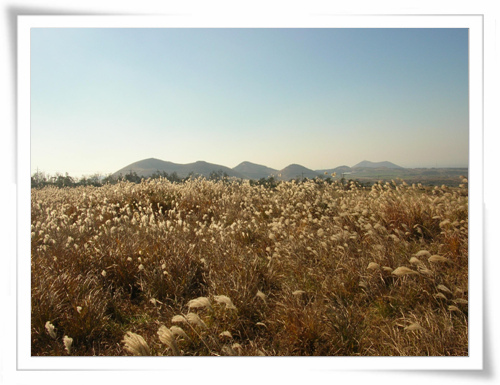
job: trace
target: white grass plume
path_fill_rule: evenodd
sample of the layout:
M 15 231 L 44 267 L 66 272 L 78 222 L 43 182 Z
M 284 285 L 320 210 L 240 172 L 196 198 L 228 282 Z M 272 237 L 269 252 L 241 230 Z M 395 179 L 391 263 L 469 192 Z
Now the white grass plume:
M 170 331 L 171 331 L 173 335 L 182 337 L 188 339 L 190 338 L 188 336 L 182 328 L 175 325 L 174 325 L 170 327 Z
M 409 262 L 414 265 L 420 266 L 424 266 L 423 262 L 422 261 L 415 257 L 411 257 Z
M 211 309 L 211 304 L 209 299 L 206 297 L 199 297 L 195 299 L 189 301 L 187 305 L 189 309 L 194 308 L 201 308 L 210 307 Z
M 214 300 L 218 303 L 222 303 L 226 305 L 226 309 L 236 309 L 231 299 L 228 297 L 224 295 L 220 295 L 218 296 L 214 296 Z
M 195 313 L 188 313 L 186 316 L 187 321 L 192 324 L 203 328 L 207 328 L 207 326 L 199 316 Z
M 172 317 L 171 322 L 174 323 L 187 323 L 187 319 L 182 315 L 176 315 Z
M 399 276 L 407 275 L 418 274 L 418 272 L 403 266 L 396 268 L 391 274 Z
M 415 331 L 420 330 L 418 331 L 423 331 L 425 330 L 422 326 L 417 323 L 413 323 L 406 327 L 405 326 L 405 330 L 410 331 Z
M 370 262 L 367 267 L 367 269 L 372 270 L 376 270 L 380 269 L 380 265 L 379 264 L 374 262 Z
M 231 339 L 233 338 L 231 333 L 228 331 L 224 331 L 220 333 L 219 336 L 222 337 L 226 337 Z
M 441 256 L 437 255 L 433 255 L 427 259 L 429 260 L 427 261 L 435 263 L 440 262 L 448 262 L 449 260 L 448 258 Z
M 157 333 L 161 342 L 171 348 L 174 355 L 180 355 L 180 352 L 174 335 L 171 330 L 168 329 L 165 325 L 161 325 Z
M 124 349 L 136 356 L 150 356 L 150 349 L 143 337 L 135 333 L 128 331 L 121 342 L 125 344 Z
M 265 295 L 267 294 L 265 294 L 259 290 L 258 291 L 256 295 L 258 297 L 265 301 L 266 301 L 267 296 Z
M 71 354 L 71 347 L 73 342 L 73 338 L 71 338 L 65 335 L 63 338 L 63 343 L 68 354 Z
M 54 325 L 49 321 L 47 321 L 45 325 L 47 332 L 50 336 L 51 338 L 56 339 L 56 334 Z
M 458 298 L 452 301 L 458 304 L 468 304 L 468 301 L 466 299 Z
M 441 284 L 437 286 L 437 289 L 447 293 L 452 294 L 451 290 L 447 287 L 444 285 Z

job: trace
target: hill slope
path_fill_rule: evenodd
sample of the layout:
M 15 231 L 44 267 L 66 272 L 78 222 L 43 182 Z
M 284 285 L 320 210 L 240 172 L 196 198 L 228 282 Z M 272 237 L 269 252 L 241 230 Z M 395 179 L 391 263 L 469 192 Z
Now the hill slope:
M 273 169 L 266 166 L 256 164 L 246 161 L 244 161 L 232 169 L 239 173 L 244 175 L 247 179 L 255 179 L 257 180 L 262 178 L 266 178 L 277 173 L 278 170 Z
M 314 178 L 320 176 L 320 174 L 316 172 L 301 165 L 296 164 L 292 164 L 277 172 L 277 175 L 280 180 L 288 180 L 298 178 L 300 179 L 305 178 Z
M 352 167 L 353 168 L 388 168 L 403 169 L 403 167 L 397 165 L 391 162 L 387 161 L 377 162 L 373 162 L 365 160 L 361 162 Z
M 137 173 L 137 175 L 146 177 L 149 176 L 158 170 L 163 171 L 164 169 L 167 173 L 178 172 L 182 169 L 182 165 L 153 158 L 150 158 L 132 163 L 120 169 L 111 175 L 114 177 L 118 177 L 121 173 L 121 175 L 125 175 L 131 172 Z
M 204 176 L 209 177 L 212 172 L 224 172 L 229 176 L 246 179 L 244 175 L 226 166 L 214 164 L 202 161 L 186 164 L 179 164 L 153 158 L 149 158 L 131 164 L 115 172 L 112 176 L 117 177 L 120 175 L 125 175 L 131 172 L 136 172 L 138 176 L 149 177 L 156 171 L 165 172 L 168 174 L 176 173 L 179 177 L 183 178 L 187 176 L 191 173 Z
M 329 176 L 335 172 L 339 178 L 344 174 L 352 174 L 348 178 L 363 180 L 372 180 L 400 178 L 408 178 L 413 174 L 415 178 L 422 177 L 428 178 L 433 177 L 436 181 L 441 180 L 448 174 L 453 174 L 459 170 L 445 169 L 420 170 L 405 168 L 388 161 L 378 162 L 373 162 L 365 160 L 352 167 L 344 165 L 329 169 L 313 170 L 298 164 L 291 164 L 280 171 L 266 166 L 245 161 L 233 168 L 201 161 L 187 164 L 179 164 L 154 158 L 150 158 L 129 164 L 111 175 L 115 177 L 124 176 L 132 171 L 138 175 L 146 178 L 158 171 L 171 175 L 175 172 L 179 178 L 186 178 L 190 173 L 210 178 L 210 174 L 222 172 L 231 177 L 257 180 L 272 176 L 281 180 L 323 177 Z

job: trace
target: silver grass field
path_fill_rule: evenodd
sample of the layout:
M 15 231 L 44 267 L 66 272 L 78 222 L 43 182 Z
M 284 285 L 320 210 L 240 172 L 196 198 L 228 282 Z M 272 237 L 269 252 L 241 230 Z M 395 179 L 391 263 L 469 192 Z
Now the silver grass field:
M 376 184 L 370 188 L 318 180 L 283 182 L 272 188 L 235 181 L 211 181 L 199 178 L 176 184 L 162 178 L 94 187 L 59 188 L 53 187 L 31 189 L 31 354 L 35 356 L 171 356 L 468 356 L 468 186 L 465 178 L 459 187 L 408 185 L 401 180 Z

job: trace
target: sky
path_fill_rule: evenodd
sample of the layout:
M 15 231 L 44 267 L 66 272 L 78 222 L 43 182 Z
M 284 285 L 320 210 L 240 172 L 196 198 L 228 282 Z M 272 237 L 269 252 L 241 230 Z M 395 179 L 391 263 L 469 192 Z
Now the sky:
M 31 169 L 53 174 L 59 172 L 75 176 L 112 173 L 136 161 L 152 157 L 181 164 L 201 160 L 231 167 L 247 161 L 278 169 L 297 163 L 314 170 L 355 165 L 363 160 L 392 162 L 404 167 L 467 167 L 469 139 L 468 79 L 468 29 L 389 29 L 307 29 L 129 28 L 31 28 Z

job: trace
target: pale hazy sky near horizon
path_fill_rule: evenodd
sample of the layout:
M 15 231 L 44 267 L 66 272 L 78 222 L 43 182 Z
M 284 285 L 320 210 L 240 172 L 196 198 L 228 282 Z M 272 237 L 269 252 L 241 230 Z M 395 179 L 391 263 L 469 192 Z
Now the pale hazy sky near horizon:
M 189 163 L 200 160 L 232 167 L 245 160 L 279 169 L 296 162 L 311 169 L 325 169 L 345 165 L 351 166 L 363 160 L 393 162 L 404 167 L 467 167 L 469 138 L 468 73 L 468 29 L 437 29 L 205 29 L 31 28 L 31 171 L 60 172 L 76 176 L 112 172 L 144 158 L 156 158 L 177 163 Z

